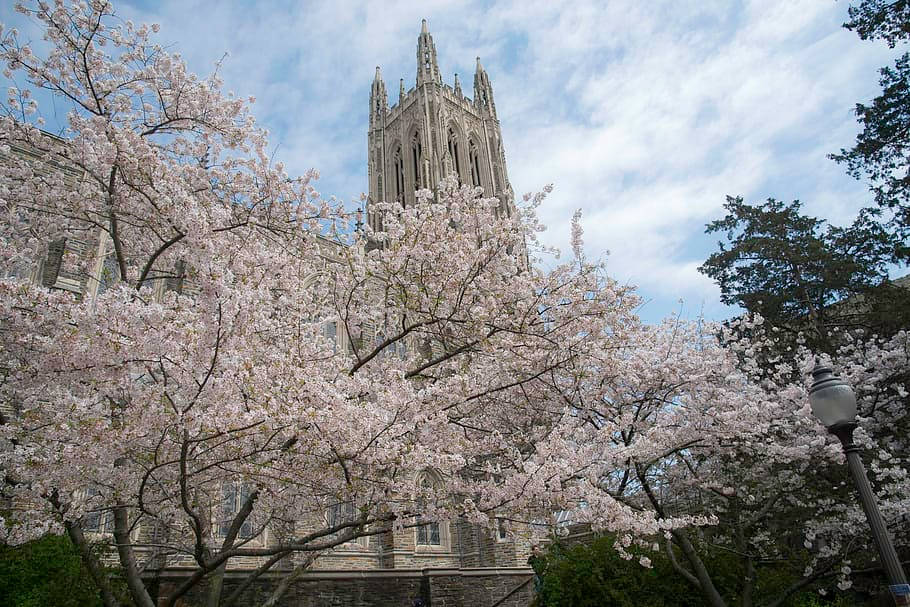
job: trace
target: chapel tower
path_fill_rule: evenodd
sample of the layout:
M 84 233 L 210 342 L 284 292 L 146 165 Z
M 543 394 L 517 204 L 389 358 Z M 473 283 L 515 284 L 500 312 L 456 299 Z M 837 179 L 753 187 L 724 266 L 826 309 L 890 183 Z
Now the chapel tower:
M 433 189 L 445 176 L 456 175 L 461 183 L 482 187 L 485 196 L 500 198 L 503 212 L 512 213 L 514 196 L 507 173 L 500 126 L 496 112 L 490 80 L 478 57 L 474 77 L 474 99 L 465 98 L 457 73 L 454 78 L 454 87 L 443 83 L 438 66 L 435 45 L 424 18 L 418 39 L 416 86 L 406 92 L 404 79 L 400 80 L 398 103 L 389 108 L 387 89 L 377 66 L 371 89 L 368 141 L 368 166 L 369 194 L 367 202 L 367 219 L 373 230 L 382 230 L 380 214 L 370 209 L 370 202 L 398 201 L 407 206 L 415 201 L 415 190 L 426 188 Z

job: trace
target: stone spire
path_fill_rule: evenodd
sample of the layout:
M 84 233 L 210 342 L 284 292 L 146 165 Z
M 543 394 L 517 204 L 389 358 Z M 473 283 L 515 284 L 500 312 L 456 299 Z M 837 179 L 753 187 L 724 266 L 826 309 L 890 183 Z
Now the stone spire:
M 493 97 L 492 87 L 488 76 L 480 61 L 480 57 L 476 57 L 476 68 L 474 78 L 474 103 L 481 111 L 486 110 L 492 117 L 496 118 L 496 112 Z
M 459 74 L 455 73 L 454 80 L 454 94 L 460 99 L 463 95 L 458 75 Z
M 405 93 L 405 88 L 404 79 L 402 78 L 400 79 L 399 100 L 399 105 L 403 102 L 406 92 Z
M 381 71 L 379 66 L 377 66 L 371 89 L 370 102 L 370 125 L 377 124 L 382 116 L 386 114 L 388 110 L 388 98 L 385 84 L 381 76 Z
M 441 79 L 438 68 L 436 50 L 431 34 L 429 33 L 426 19 L 422 19 L 422 23 L 421 32 L 418 38 L 417 55 L 417 86 L 427 83 L 441 83 Z

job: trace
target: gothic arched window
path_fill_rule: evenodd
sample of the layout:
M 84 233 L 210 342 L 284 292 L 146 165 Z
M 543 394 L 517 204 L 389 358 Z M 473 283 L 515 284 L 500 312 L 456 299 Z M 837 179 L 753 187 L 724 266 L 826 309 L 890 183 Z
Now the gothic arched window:
M 459 144 L 457 135 L 453 129 L 449 127 L 448 134 L 448 151 L 449 155 L 452 160 L 455 173 L 461 183 L 462 173 L 460 162 L 459 149 Z
M 414 189 L 423 189 L 424 185 L 422 177 L 422 148 L 420 140 L 419 133 L 415 133 L 411 140 L 411 155 L 413 167 L 414 180 Z
M 416 527 L 416 546 L 419 548 L 436 548 L 443 547 L 446 543 L 446 525 L 437 521 L 432 522 L 427 522 Z M 422 492 L 431 494 L 439 489 L 439 482 L 436 476 L 430 471 L 425 471 L 418 477 L 418 486 Z M 418 499 L 417 507 L 419 511 L 424 511 L 427 507 L 427 503 L 426 498 L 422 497 Z M 422 517 L 418 515 L 418 522 L 421 522 Z
M 480 160 L 479 149 L 473 140 L 471 140 L 469 148 L 469 160 L 471 172 L 471 184 L 476 187 L 481 186 L 480 167 L 481 165 Z
M 94 262 L 86 288 L 88 294 L 93 298 L 102 294 L 115 285 L 120 279 L 120 272 L 113 241 L 109 238 L 103 236 L 99 240 Z
M 93 508 L 88 510 L 82 519 L 82 529 L 86 532 L 104 534 L 113 532 L 114 528 L 113 511 L 99 508 Z M 98 502 L 94 499 L 101 495 L 98 489 L 91 487 L 83 491 L 87 502 Z
M 347 523 L 355 522 L 359 514 L 358 510 L 353 501 L 344 501 L 332 505 L 325 511 L 325 522 L 330 528 Z M 346 550 L 367 548 L 369 544 L 369 536 L 361 536 L 352 539 L 336 547 L 338 549 Z M 337 533 L 343 534 L 349 532 L 349 530 L 342 530 Z
M 78 292 L 82 289 L 82 282 L 85 275 L 88 247 L 84 242 L 75 239 L 59 238 L 48 243 L 45 256 L 34 270 L 23 264 L 0 271 L 0 276 L 28 276 L 35 270 L 34 279 L 45 287 L 62 289 Z M 93 276 L 89 275 L 89 281 Z
M 97 278 L 98 283 L 97 290 L 97 295 L 101 295 L 120 280 L 120 273 L 119 266 L 115 258 L 113 250 L 104 257 L 101 265 L 100 272 Z
M 356 510 L 352 501 L 347 501 L 334 504 L 327 509 L 326 518 L 327 524 L 331 527 L 354 521 L 356 516 Z
M 63 256 L 66 245 L 66 239 L 62 238 L 53 241 L 48 244 L 47 251 L 47 255 L 40 273 L 41 280 L 41 284 L 46 287 L 52 287 L 57 281 L 62 263 Z
M 393 162 L 394 189 L 395 197 L 395 201 L 403 203 L 404 201 L 404 166 L 401 147 L 398 146 L 392 156 Z
M 338 336 L 337 325 L 335 321 L 328 321 L 322 327 L 322 334 L 327 340 L 332 349 L 333 354 L 338 352 Z
M 222 486 L 221 512 L 217 522 L 217 536 L 222 537 L 227 536 L 236 516 L 240 511 L 243 505 L 249 498 L 253 489 L 250 484 L 242 482 L 225 482 Z M 236 537 L 241 540 L 250 539 L 253 535 L 253 528 L 252 515 L 248 515 L 242 523 Z
M 496 538 L 497 542 L 503 542 L 508 541 L 509 537 L 509 525 L 507 520 L 502 518 L 496 518 Z

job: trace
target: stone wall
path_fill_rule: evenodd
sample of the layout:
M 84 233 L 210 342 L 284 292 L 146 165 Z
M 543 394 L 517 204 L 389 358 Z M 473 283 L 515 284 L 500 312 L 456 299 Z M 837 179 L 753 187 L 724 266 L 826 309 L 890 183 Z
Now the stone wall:
M 279 603 L 280 607 L 412 607 L 420 600 L 427 607 L 529 607 L 534 594 L 532 570 L 524 567 L 503 567 L 505 568 L 344 571 L 314 571 L 304 574 L 287 592 Z M 149 584 L 156 592 L 159 605 L 189 573 L 178 570 L 161 571 Z M 242 596 L 238 604 L 250 607 L 260 606 L 280 579 L 277 575 L 265 576 Z M 204 603 L 205 588 L 199 587 L 178 602 L 178 607 L 197 607 Z M 243 577 L 241 573 L 227 572 L 222 597 L 227 597 Z

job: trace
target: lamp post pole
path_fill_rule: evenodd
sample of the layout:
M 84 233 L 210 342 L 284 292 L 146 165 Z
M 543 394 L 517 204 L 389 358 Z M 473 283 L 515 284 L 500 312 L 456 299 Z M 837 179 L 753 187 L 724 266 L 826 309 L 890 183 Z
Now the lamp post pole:
M 855 418 L 856 409 L 855 396 L 851 387 L 837 376 L 830 367 L 818 365 L 812 371 L 814 381 L 808 393 L 813 412 L 840 441 L 845 453 L 849 470 L 859 494 L 859 499 L 871 529 L 873 538 L 889 583 L 889 588 L 896 606 L 910 606 L 910 586 L 881 515 L 864 466 L 859 453 L 860 449 L 853 441 L 853 433 L 857 425 Z

